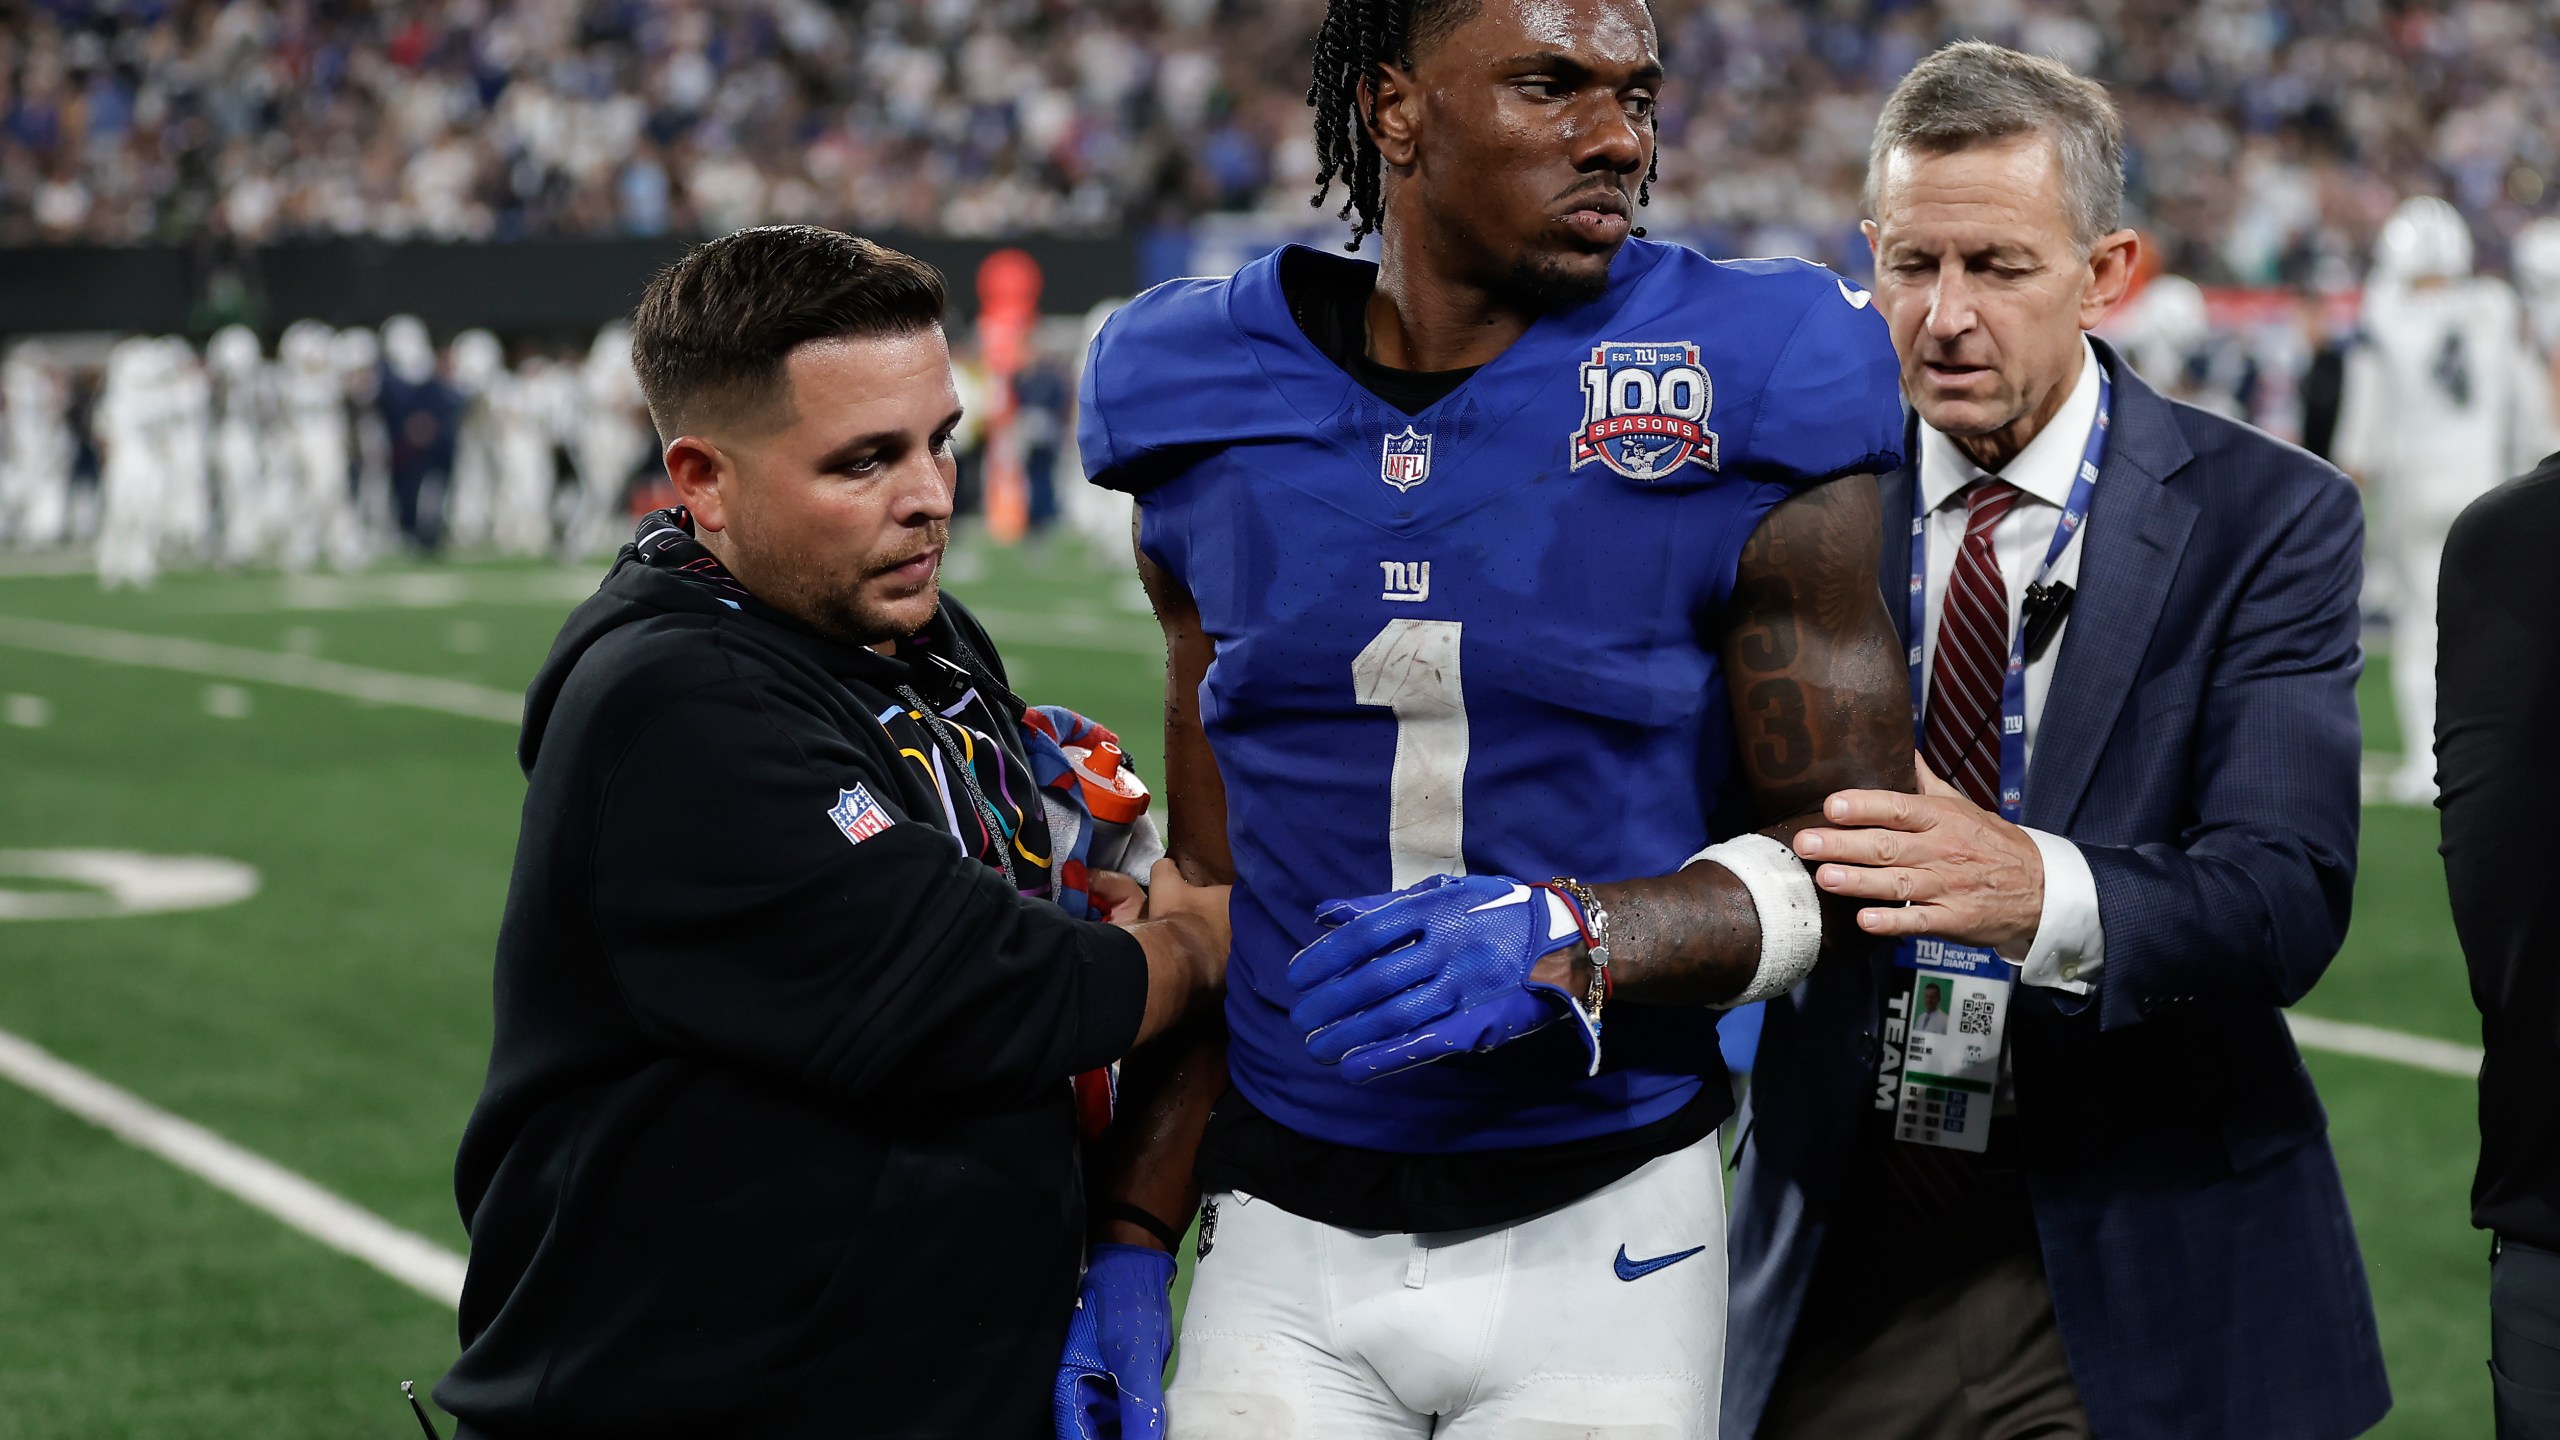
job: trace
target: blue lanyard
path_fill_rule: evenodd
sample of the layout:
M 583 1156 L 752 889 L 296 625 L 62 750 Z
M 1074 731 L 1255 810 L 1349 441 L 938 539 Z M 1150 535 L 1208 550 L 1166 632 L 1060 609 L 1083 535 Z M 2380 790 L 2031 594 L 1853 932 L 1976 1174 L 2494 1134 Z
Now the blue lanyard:
M 2025 770 L 2025 627 L 2023 610 L 2019 622 L 2011 626 L 2011 645 L 2002 694 L 1999 811 L 2003 819 L 2016 824 L 2022 811 Z M 2029 583 L 2043 585 L 2085 521 L 2102 461 L 2111 420 L 2112 384 L 2103 366 L 2098 367 L 2098 407 L 2085 444 L 2082 459 L 2042 563 Z M 1925 491 L 1915 473 L 1908 606 L 1910 644 L 1908 654 L 1915 743 L 1925 747 L 1926 562 L 1928 510 Z

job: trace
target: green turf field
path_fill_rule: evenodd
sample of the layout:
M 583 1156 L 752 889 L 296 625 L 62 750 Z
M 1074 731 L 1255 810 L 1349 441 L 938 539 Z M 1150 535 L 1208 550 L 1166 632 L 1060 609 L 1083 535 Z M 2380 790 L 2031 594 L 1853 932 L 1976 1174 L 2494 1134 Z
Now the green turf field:
M 172 575 L 150 593 L 102 595 L 88 578 L 0 575 L 0 850 L 91 848 L 222 856 L 258 867 L 262 892 L 228 908 L 108 919 L 0 922 L 0 1028 L 237 1142 L 444 1246 L 463 1248 L 448 1167 L 487 1056 L 489 962 L 522 793 L 506 724 L 293 687 L 16 648 L 6 622 L 31 619 L 200 641 L 513 691 L 524 685 L 586 575 L 521 567 L 459 566 L 330 580 Z M 432 1382 L 455 1353 L 452 1312 L 21 1090 L 0 1083 L 0 1437 L 414 1436 L 395 1381 Z M 2487 1435 L 2485 1243 L 2465 1219 L 2474 1130 L 2468 1082 L 2376 1061 L 2314 1054 L 2375 1286 L 2398 1405 L 2379 1434 L 2431 1438 Z M 1083 710 L 1120 730 L 1141 765 L 1154 769 L 1161 658 L 1122 574 L 1060 547 L 955 556 L 953 589 L 989 619 L 1021 693 Z M 2357 921 L 2348 949 L 2304 1011 L 2468 1043 L 2478 1035 L 2446 912 L 2431 811 L 2368 808 Z M 2387 715 L 2376 715 L 2369 748 L 2395 746 Z

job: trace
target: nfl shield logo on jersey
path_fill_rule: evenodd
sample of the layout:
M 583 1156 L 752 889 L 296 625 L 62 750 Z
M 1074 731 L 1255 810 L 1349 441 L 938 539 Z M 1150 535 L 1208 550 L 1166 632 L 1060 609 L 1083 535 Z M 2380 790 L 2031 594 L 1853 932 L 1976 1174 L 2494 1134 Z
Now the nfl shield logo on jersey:
M 1571 436 L 1571 468 L 1578 469 L 1595 460 L 1631 480 L 1646 481 L 1669 477 L 1686 464 L 1719 469 L 1719 437 L 1704 426 L 1711 406 L 1712 386 L 1693 343 L 1606 343 L 1593 348 L 1591 359 L 1581 367 L 1584 422 Z
M 1386 435 L 1382 444 L 1381 479 L 1403 493 L 1427 480 L 1431 466 L 1432 435 L 1418 432 L 1409 424 L 1403 431 Z
M 853 844 L 858 844 L 889 829 L 892 821 L 883 807 L 879 805 L 862 784 L 840 791 L 837 802 L 828 812 L 829 817 Z

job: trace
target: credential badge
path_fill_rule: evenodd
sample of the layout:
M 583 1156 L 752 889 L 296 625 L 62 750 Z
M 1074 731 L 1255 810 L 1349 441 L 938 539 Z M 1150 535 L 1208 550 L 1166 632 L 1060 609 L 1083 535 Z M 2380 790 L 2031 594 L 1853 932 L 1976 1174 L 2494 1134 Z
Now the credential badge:
M 1701 365 L 1695 343 L 1605 343 L 1595 347 L 1581 372 L 1585 414 L 1582 426 L 1571 435 L 1571 469 L 1597 461 L 1629 479 L 1644 481 L 1669 477 L 1687 463 L 1713 470 L 1720 468 L 1719 437 L 1705 426 L 1712 400 L 1712 383 Z
M 863 785 L 857 784 L 841 791 L 836 803 L 828 812 L 828 816 L 853 844 L 858 844 L 889 829 L 893 821 L 884 808 L 878 804 Z
M 1384 438 L 1381 465 L 1382 481 L 1406 493 L 1428 479 L 1431 465 L 1432 436 L 1409 425 L 1400 432 L 1387 434 Z

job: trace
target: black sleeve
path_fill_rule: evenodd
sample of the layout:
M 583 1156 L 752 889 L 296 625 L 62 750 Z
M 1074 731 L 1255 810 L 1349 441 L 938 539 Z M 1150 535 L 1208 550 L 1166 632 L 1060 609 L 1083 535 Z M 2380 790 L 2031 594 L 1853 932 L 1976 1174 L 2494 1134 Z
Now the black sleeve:
M 2437 755 L 2441 790 L 2442 842 L 2453 914 L 2483 1025 L 2487 1054 L 2481 1080 L 2482 1161 L 2474 1195 L 2475 1222 L 2546 1245 L 2560 1245 L 2560 1063 L 2560 846 L 2552 814 L 2560 804 L 2560 567 L 2560 463 L 2548 463 L 2534 476 L 2492 493 L 2466 511 L 2447 540 L 2441 579 Z
M 881 759 L 841 736 L 811 702 L 764 678 L 727 676 L 665 700 L 613 765 L 603 788 L 592 874 L 599 939 L 620 994 L 645 1033 L 680 1052 L 699 1053 L 846 1101 L 881 1095 L 1005 1107 L 1121 1055 L 1136 1039 L 1146 993 L 1146 961 L 1137 940 L 1121 928 L 1071 919 L 1050 903 L 1013 894 L 1000 875 L 966 856 L 940 825 L 902 814 Z M 857 843 L 829 816 L 840 793 L 859 785 L 896 822 Z

